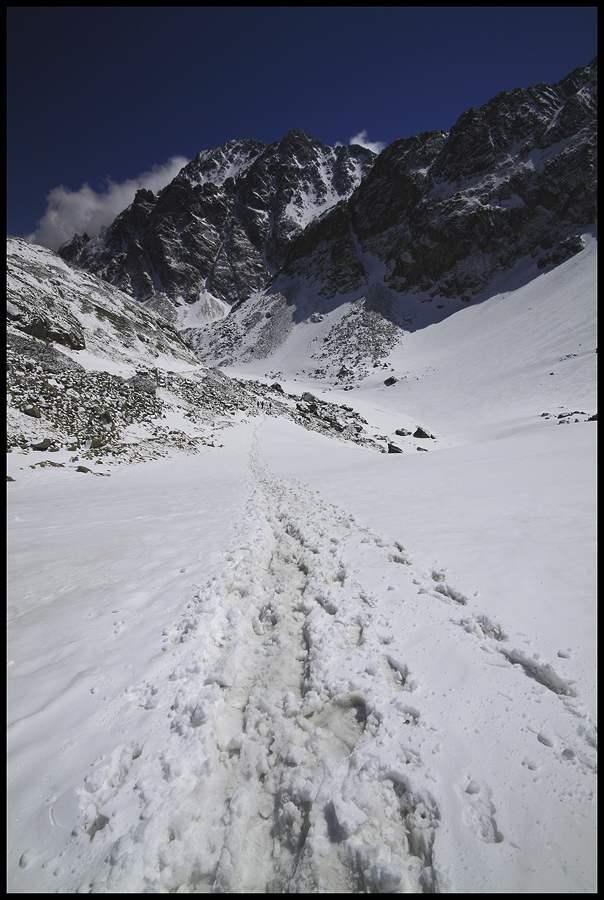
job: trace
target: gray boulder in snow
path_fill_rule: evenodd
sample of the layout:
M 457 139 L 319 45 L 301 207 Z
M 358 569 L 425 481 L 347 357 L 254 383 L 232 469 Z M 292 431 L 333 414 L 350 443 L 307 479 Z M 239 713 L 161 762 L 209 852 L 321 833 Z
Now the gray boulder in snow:
M 424 429 L 418 426 L 417 430 L 413 433 L 413 437 L 421 439 L 430 439 L 435 440 L 434 436 L 428 432 Z
M 52 443 L 52 441 L 48 438 L 44 438 L 41 442 L 37 443 L 32 443 L 31 446 L 32 449 L 38 451 L 45 451 L 49 449 Z

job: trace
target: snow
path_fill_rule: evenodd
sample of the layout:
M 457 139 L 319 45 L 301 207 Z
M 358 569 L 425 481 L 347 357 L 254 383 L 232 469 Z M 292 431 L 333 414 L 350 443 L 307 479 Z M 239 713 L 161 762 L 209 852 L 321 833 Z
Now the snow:
M 304 185 L 304 190 L 293 196 L 284 211 L 284 217 L 289 218 L 300 228 L 304 228 L 319 215 L 324 213 L 342 200 L 343 196 L 336 188 L 333 183 L 335 156 L 332 150 L 328 152 L 317 152 L 315 161 L 320 182 L 320 187 L 309 182 Z M 351 182 L 354 187 L 358 186 L 362 179 L 362 164 L 358 161 L 353 167 L 351 174 Z M 300 168 L 305 167 L 294 157 L 292 161 Z
M 383 455 L 264 414 L 247 417 L 220 432 L 220 447 L 131 466 L 94 465 L 94 476 L 66 468 L 29 468 L 31 457 L 13 451 L 8 459 L 8 613 L 8 891 L 27 892 L 585 893 L 596 889 L 596 491 L 596 335 L 596 240 L 587 236 L 585 251 L 534 279 L 503 282 L 497 295 L 404 337 L 387 359 L 400 380 L 386 387 L 382 368 L 349 392 L 315 380 L 300 384 L 308 325 L 295 326 L 278 358 L 283 386 L 354 406 L 377 434 L 421 424 L 435 439 L 395 437 L 404 453 Z M 238 371 L 257 378 L 276 361 L 259 360 Z
M 199 292 L 198 300 L 191 304 L 184 302 L 178 311 L 177 320 L 179 330 L 194 327 L 202 327 L 206 324 L 225 317 L 230 309 L 229 305 L 220 299 L 214 296 L 208 291 Z
M 224 153 L 222 148 L 202 152 L 194 162 L 196 171 L 193 175 L 186 172 L 184 176 L 194 185 L 210 183 L 221 186 L 229 178 L 236 178 L 253 164 L 257 154 L 247 153 L 244 148 L 237 148 L 239 141 L 232 141 L 225 146 L 229 148 L 229 153 Z M 205 173 L 197 171 L 205 165 L 211 167 L 211 171 Z

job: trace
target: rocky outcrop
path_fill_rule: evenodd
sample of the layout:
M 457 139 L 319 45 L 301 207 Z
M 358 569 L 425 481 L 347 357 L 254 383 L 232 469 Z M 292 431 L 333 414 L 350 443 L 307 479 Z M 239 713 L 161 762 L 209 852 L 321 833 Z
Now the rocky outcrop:
M 364 262 L 367 256 L 384 266 L 383 284 L 395 292 L 425 292 L 432 296 L 465 298 L 484 290 L 491 280 L 525 256 L 535 256 L 557 244 L 564 247 L 558 256 L 581 249 L 576 233 L 596 220 L 596 127 L 597 63 L 577 70 L 557 84 L 504 92 L 479 109 L 471 109 L 460 117 L 449 133 L 437 130 L 394 142 L 380 154 L 374 166 L 348 201 L 324 216 L 293 242 L 283 270 L 291 276 L 301 276 L 320 284 L 327 298 L 369 282 L 372 276 Z
M 280 141 L 268 146 L 256 141 L 231 141 L 223 147 L 197 155 L 157 197 L 149 190 L 138 190 L 133 203 L 101 234 L 90 240 L 77 236 L 58 250 L 62 258 L 97 275 L 140 300 L 152 300 L 162 294 L 174 303 L 191 303 L 208 294 L 231 305 L 265 287 L 282 264 L 292 242 L 317 216 L 351 194 L 374 164 L 375 153 L 360 146 L 330 148 L 295 128 Z
M 220 365 L 270 357 L 301 321 L 317 325 L 338 307 L 346 307 L 308 348 L 317 375 L 329 372 L 347 388 L 384 360 L 403 332 L 442 319 L 491 289 L 492 282 L 523 260 L 530 278 L 582 251 L 581 234 L 596 222 L 597 65 L 595 60 L 555 84 L 503 92 L 482 107 L 464 112 L 449 131 L 435 130 L 395 141 L 378 155 L 358 146 L 329 148 L 297 128 L 270 146 L 254 141 L 235 141 L 198 155 L 159 195 L 139 190 L 134 201 L 100 236 L 76 238 L 59 253 L 135 297 L 173 324 L 202 360 Z

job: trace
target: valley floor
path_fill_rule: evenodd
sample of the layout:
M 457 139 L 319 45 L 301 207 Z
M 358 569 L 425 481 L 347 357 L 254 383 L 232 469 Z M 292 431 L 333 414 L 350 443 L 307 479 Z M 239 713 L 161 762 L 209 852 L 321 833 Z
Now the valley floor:
M 595 560 L 595 422 L 542 423 L 478 444 L 429 453 L 383 454 L 303 430 L 291 422 L 260 415 L 222 432 L 223 447 L 134 466 L 97 466 L 96 476 L 58 468 L 28 469 L 28 457 L 9 454 L 8 517 L 8 892 L 202 893 L 592 892 L 596 890 Z

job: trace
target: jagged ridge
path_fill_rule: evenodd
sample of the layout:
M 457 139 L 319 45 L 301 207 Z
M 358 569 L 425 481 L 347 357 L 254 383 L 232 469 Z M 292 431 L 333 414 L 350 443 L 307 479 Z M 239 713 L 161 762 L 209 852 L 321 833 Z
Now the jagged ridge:
M 229 305 L 266 286 L 283 262 L 292 239 L 317 215 L 351 193 L 371 167 L 376 154 L 360 146 L 330 148 L 296 128 L 281 141 L 267 146 L 257 141 L 230 141 L 224 147 L 198 154 L 158 196 L 147 190 L 138 191 L 134 201 L 103 233 L 92 239 L 78 236 L 58 251 L 65 260 L 96 274 L 140 300 L 160 303 L 162 296 L 176 303 L 192 303 L 209 295 Z
M 596 222 L 597 60 L 551 86 L 543 84 L 502 93 L 480 108 L 467 110 L 448 132 L 438 130 L 395 141 L 378 155 L 358 146 L 330 148 L 297 129 L 270 146 L 248 139 L 198 154 L 158 196 L 139 190 L 135 200 L 104 233 L 90 240 L 76 236 L 59 254 L 144 301 L 175 324 L 203 359 L 223 363 L 253 356 L 269 357 L 298 321 L 326 314 L 345 303 L 355 304 L 353 318 L 325 337 L 325 347 L 342 366 L 359 365 L 363 356 L 376 361 L 396 342 L 399 330 L 417 327 L 427 316 L 418 317 L 419 303 L 431 303 L 448 315 L 450 302 L 468 302 L 521 260 L 533 258 L 535 271 L 558 264 L 583 248 L 580 233 Z

